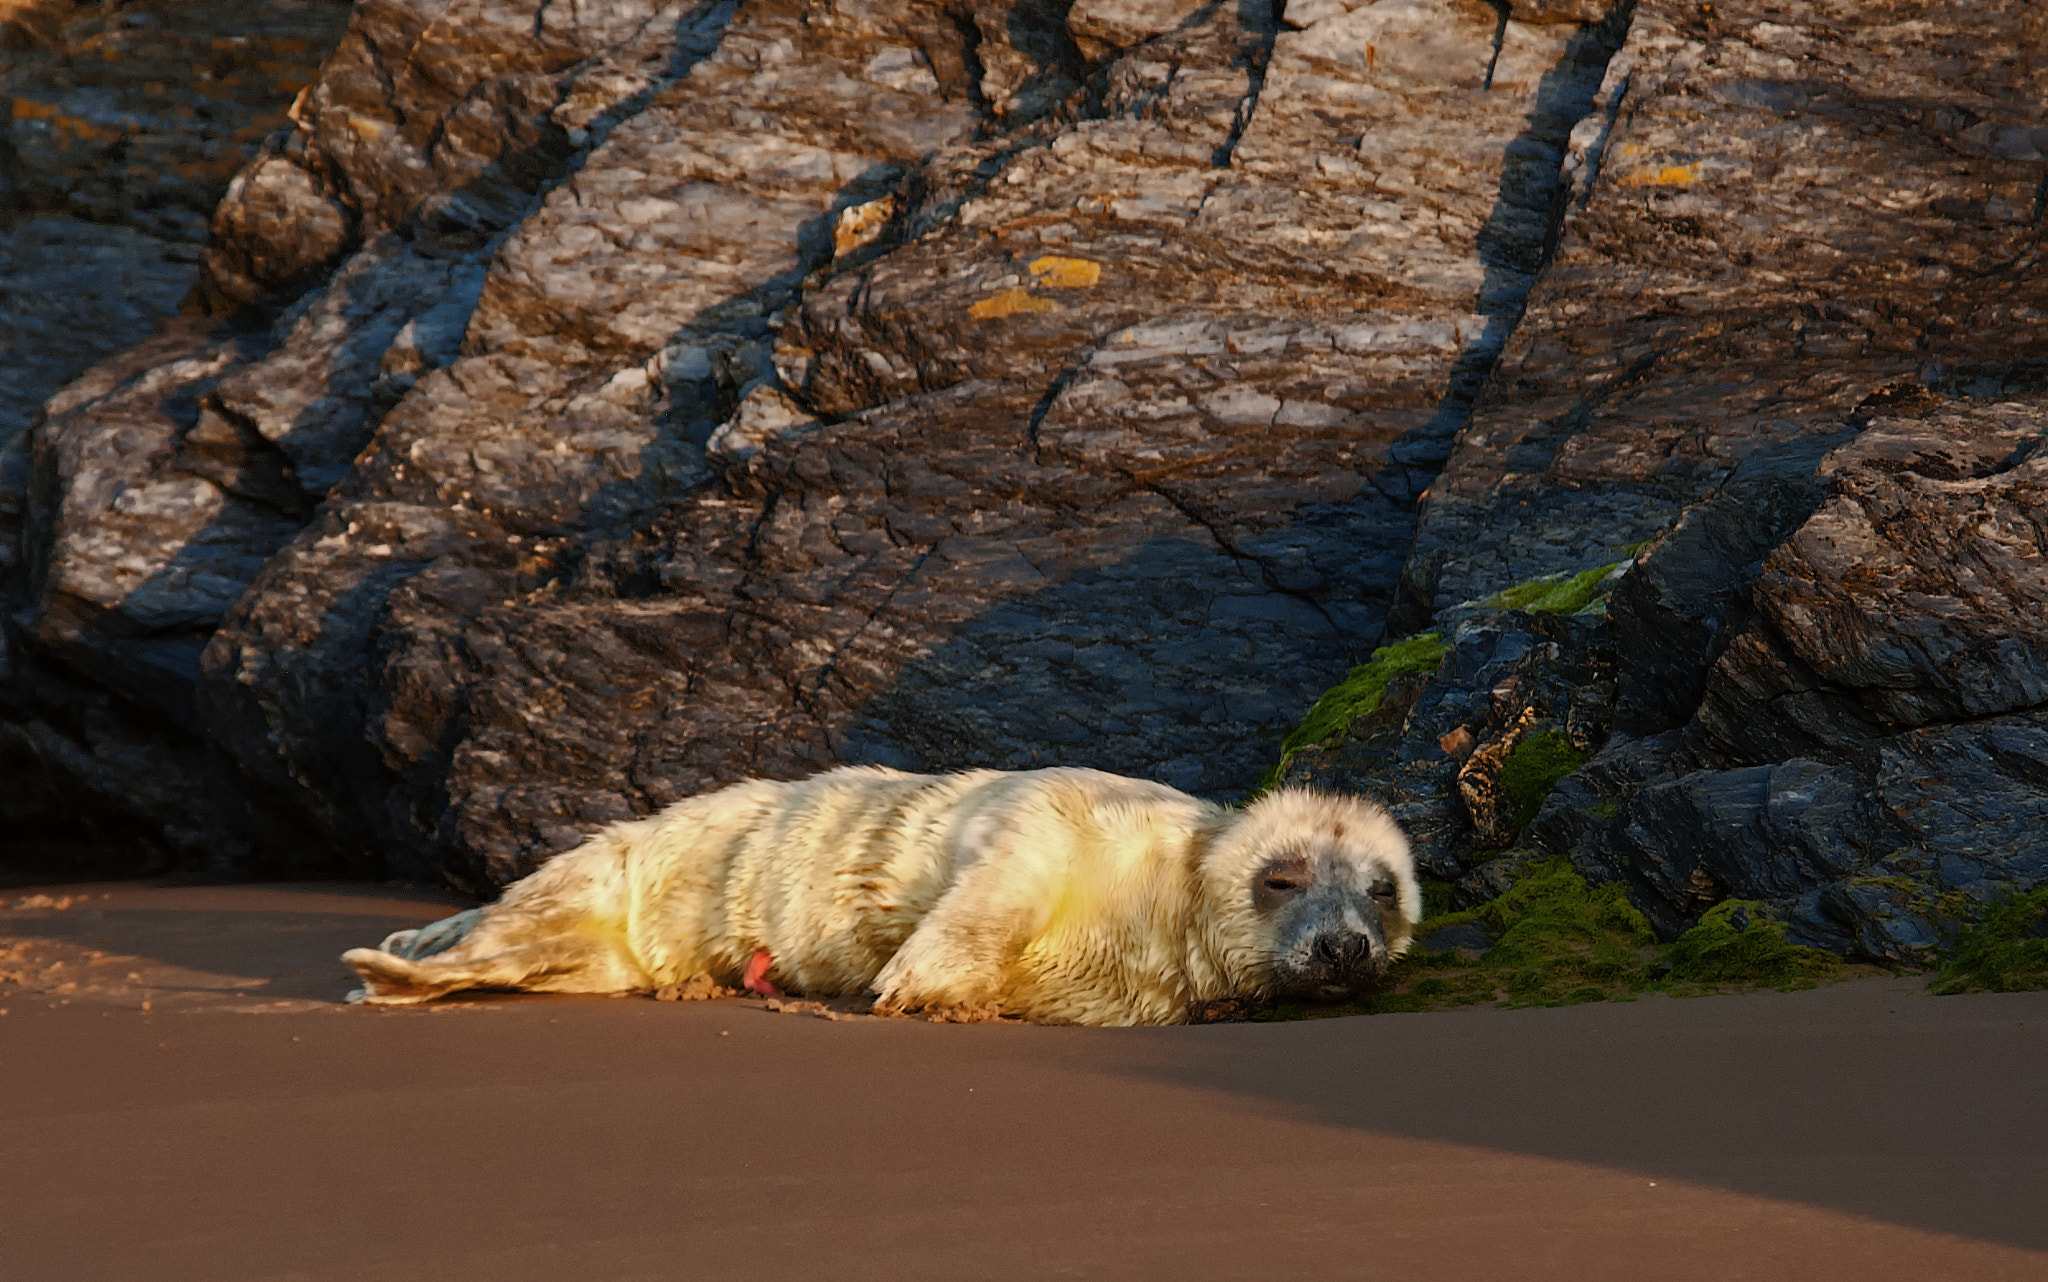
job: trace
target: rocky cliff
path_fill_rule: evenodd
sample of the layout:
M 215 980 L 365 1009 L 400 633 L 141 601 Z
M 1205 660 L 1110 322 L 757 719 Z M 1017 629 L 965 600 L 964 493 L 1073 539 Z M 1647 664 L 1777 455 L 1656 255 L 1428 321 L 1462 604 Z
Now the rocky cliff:
M 12 446 L 4 697 L 17 788 L 124 821 L 169 860 L 228 869 L 396 871 L 479 889 L 521 874 L 598 825 L 752 773 L 787 777 L 846 760 L 930 768 L 1088 763 L 1227 798 L 1254 787 L 1291 735 L 1284 773 L 1387 796 L 1439 873 L 1481 896 L 1539 851 L 1623 882 L 1667 929 L 1730 895 L 1774 900 L 1810 938 L 1887 957 L 1930 943 L 1971 904 L 2048 876 L 2041 462 L 2048 360 L 2041 265 L 2048 29 L 2036 5 L 1292 0 L 1285 6 L 1140 0 L 1005 3 L 362 0 L 330 56 L 214 210 L 189 314 L 57 391 Z M 1355 665 L 1406 637 L 1407 672 L 1297 729 Z M 1567 776 L 1519 801 L 1535 746 Z

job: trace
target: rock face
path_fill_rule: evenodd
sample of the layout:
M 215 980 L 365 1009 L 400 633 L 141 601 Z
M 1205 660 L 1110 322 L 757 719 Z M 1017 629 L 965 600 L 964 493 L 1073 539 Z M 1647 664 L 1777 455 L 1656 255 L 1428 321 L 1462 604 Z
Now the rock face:
M 153 0 L 75 6 L 70 0 L 0 1 L 0 85 L 10 106 L 0 126 L 0 575 L 27 572 L 22 538 L 34 467 L 28 430 L 40 404 L 98 362 L 137 344 L 177 309 L 197 281 L 209 216 L 236 172 L 278 124 L 343 30 L 349 9 L 337 0 L 215 0 L 176 4 Z M 153 797 L 142 823 L 145 844 L 163 848 L 158 825 L 173 818 L 192 834 L 220 827 L 219 807 L 241 808 L 233 789 L 208 795 L 204 748 L 187 759 L 145 763 L 127 757 L 99 729 L 68 739 L 51 737 L 22 703 L 28 686 L 100 724 L 136 716 L 133 691 L 154 684 L 147 667 L 106 671 L 81 684 L 68 674 L 45 682 L 14 666 L 8 643 L 0 766 L 12 783 L 0 796 L 0 827 L 16 838 L 15 851 L 56 836 L 61 850 L 135 850 L 123 839 L 139 817 L 125 797 Z M 132 536 L 133 506 L 90 538 L 118 542 Z M 127 362 L 168 359 L 160 345 Z M 125 439 L 104 454 L 118 455 L 142 442 Z M 196 561 L 218 560 L 212 553 L 192 549 Z
M 1476 598 L 1539 575 L 1593 564 L 1663 531 L 1685 506 L 1708 498 L 1757 451 L 1860 423 L 1896 394 L 2000 395 L 2040 376 L 2048 318 L 2040 314 L 2039 236 L 2043 67 L 2011 52 L 2040 47 L 2047 18 L 2024 8 L 1989 16 L 1968 5 L 1716 6 L 1640 6 L 1615 68 L 1613 119 L 1588 120 L 1591 185 L 1577 190 L 1567 230 L 1530 311 L 1430 502 L 1413 558 L 1435 606 Z
M 348 6 L 339 0 L 127 0 L 83 5 L 69 0 L 8 0 L 0 6 L 0 78 L 11 101 L 4 132 L 4 205 L 11 211 L 76 217 L 98 225 L 125 225 L 168 242 L 198 244 L 224 188 L 263 137 L 283 123 L 295 95 L 305 88 L 347 22 Z
M 83 6 L 68 0 L 0 0 L 0 93 L 9 104 L 0 128 L 0 340 L 10 359 L 0 363 L 0 443 L 24 428 L 40 403 L 95 362 L 144 338 L 194 284 L 209 217 L 231 179 L 285 114 L 342 32 L 348 6 L 339 0 L 136 0 Z
M 1585 861 L 1633 882 L 1675 922 L 1692 899 L 1721 888 L 1789 903 L 1793 922 L 1819 942 L 1901 960 L 1940 941 L 1942 918 L 2048 877 L 2048 529 L 2048 405 L 2036 399 L 1939 409 L 1920 420 L 1878 419 L 1821 465 L 1832 482 L 1828 499 L 1766 558 L 1752 589 L 1753 612 L 1711 669 L 1703 699 L 1672 760 L 1707 767 L 1641 790 L 1623 806 L 1612 828 L 1585 839 Z M 1695 846 L 1678 848 L 1658 831 L 1672 826 L 1702 834 Z
M 6 695 L 17 748 L 68 790 L 159 834 L 188 863 L 431 873 L 475 889 L 523 874 L 594 827 L 752 773 L 790 777 L 846 760 L 929 768 L 1095 764 L 1222 797 L 1242 795 L 1316 696 L 1385 640 L 1435 629 L 1447 647 L 1436 677 L 1401 677 L 1350 739 L 1296 759 L 1292 774 L 1389 795 L 1441 874 L 1478 896 L 1539 848 L 1626 882 L 1666 926 L 1731 893 L 1777 900 L 1817 939 L 1891 956 L 1873 885 L 1973 874 L 1981 892 L 2041 875 L 2022 836 L 1996 847 L 1909 764 L 1953 751 L 2017 825 L 2043 786 L 2023 768 L 2039 691 L 2030 407 L 2042 363 L 2040 99 L 2041 18 L 1958 5 L 1719 5 L 1298 0 L 1282 9 L 1137 0 L 549 5 L 541 0 L 372 0 L 212 216 L 196 316 L 102 364 L 49 402 L 9 473 L 24 514 L 8 591 Z M 1537 749 L 1576 764 L 1533 823 L 1515 798 Z M 1810 792 L 1828 835 L 1800 856 L 1769 828 Z M 1523 613 L 1530 580 L 1567 576 L 1574 616 Z
M 38 433 L 39 480 L 62 508 L 32 519 L 20 664 L 134 666 L 179 628 L 179 663 L 148 668 L 164 724 L 134 731 L 134 750 L 191 759 L 202 742 L 251 816 L 207 848 L 261 854 L 272 824 L 311 814 L 333 857 L 435 869 L 470 884 L 517 875 L 588 828 L 750 772 L 798 774 L 843 758 L 947 766 L 1073 761 L 1149 773 L 1211 793 L 1242 792 L 1298 710 L 1377 638 L 1424 489 L 1529 291 L 1556 219 L 1571 128 L 1592 108 L 1622 23 L 1504 23 L 1490 7 L 1391 2 L 1277 25 L 1261 13 L 767 4 L 565 13 L 555 6 L 364 6 L 318 81 L 217 212 L 200 294 L 217 311 L 277 300 L 338 261 L 260 340 L 202 335 L 97 374 Z M 158 443 L 85 480 L 88 459 L 136 437 L 141 413 Z M 56 711 L 30 723 L 78 743 Z

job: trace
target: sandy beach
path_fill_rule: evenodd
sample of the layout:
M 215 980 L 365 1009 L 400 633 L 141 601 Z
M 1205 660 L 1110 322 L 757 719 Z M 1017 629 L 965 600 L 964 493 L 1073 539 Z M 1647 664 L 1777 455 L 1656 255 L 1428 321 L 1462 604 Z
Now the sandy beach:
M 0 1276 L 12 1278 L 365 1278 L 456 1271 L 500 1278 L 1261 1278 L 1323 1275 L 1488 1278 L 2037 1278 L 2048 1275 L 2048 1117 L 2039 1093 L 2048 1047 L 2048 994 L 1929 998 L 1915 977 L 1865 979 L 1800 993 L 1171 1029 L 1111 1030 L 822 1019 L 773 1013 L 758 1003 L 495 997 L 416 1010 L 348 1008 L 338 951 L 444 913 L 458 900 L 392 886 L 179 886 L 115 883 L 10 889 L 0 918 L 0 1107 Z

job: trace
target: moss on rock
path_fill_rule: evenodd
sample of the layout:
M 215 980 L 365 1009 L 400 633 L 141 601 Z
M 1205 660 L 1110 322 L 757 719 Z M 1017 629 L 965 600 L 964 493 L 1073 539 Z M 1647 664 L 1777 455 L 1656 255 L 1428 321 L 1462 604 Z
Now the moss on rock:
M 1456 886 L 1454 882 L 1423 877 L 1419 879 L 1423 897 L 1425 920 L 1432 920 L 1450 913 Z
M 1538 863 L 1504 895 L 1477 908 L 1426 921 L 1419 933 L 1426 935 L 1468 923 L 1482 925 L 1493 943 L 1478 959 L 1454 950 L 1416 950 L 1395 966 L 1385 990 L 1343 1005 L 1327 1007 L 1281 1006 L 1263 1018 L 1289 1019 L 1330 1015 L 1425 1010 L 1493 1002 L 1507 1007 L 1556 1006 L 1629 997 L 1651 985 L 1656 942 L 1648 920 L 1628 902 L 1619 884 L 1592 886 L 1565 860 Z
M 1538 864 L 1505 895 L 1475 910 L 1475 916 L 1495 931 L 1495 943 L 1480 959 L 1482 971 L 1491 973 L 1508 1006 L 1565 1005 L 1639 992 L 1649 979 L 1648 960 L 1642 952 L 1656 943 L 1649 921 L 1627 901 L 1620 884 L 1591 885 L 1563 859 Z
M 1525 736 L 1502 763 L 1498 784 L 1515 806 L 1511 825 L 1518 831 L 1532 820 L 1557 782 L 1587 763 L 1588 755 L 1573 746 L 1565 732 L 1556 729 Z
M 2019 896 L 1992 909 L 1982 924 L 1964 928 L 1951 961 L 1934 978 L 1929 987 L 1937 995 L 1952 995 L 1975 991 L 2010 992 L 2048 989 L 2048 886 Z
M 1295 757 L 1305 750 L 1326 745 L 1343 735 L 1353 721 L 1378 709 L 1391 680 L 1406 672 L 1435 672 L 1447 648 L 1437 632 L 1420 633 L 1374 651 L 1369 661 L 1352 669 L 1344 680 L 1321 695 L 1297 728 L 1283 740 L 1280 760 L 1262 777 L 1257 790 L 1261 792 L 1277 784 Z
M 1605 595 L 1617 570 L 1627 565 L 1629 561 L 1615 561 L 1569 576 L 1548 576 L 1516 585 L 1475 603 L 1481 608 L 1507 610 L 1516 609 L 1560 615 L 1577 614 Z
M 1680 936 L 1669 951 L 1670 979 L 1677 983 L 1797 986 L 1823 978 L 1840 969 L 1841 959 L 1825 951 L 1789 943 L 1784 924 L 1770 915 L 1762 902 L 1728 899 L 1708 910 L 1697 925 Z

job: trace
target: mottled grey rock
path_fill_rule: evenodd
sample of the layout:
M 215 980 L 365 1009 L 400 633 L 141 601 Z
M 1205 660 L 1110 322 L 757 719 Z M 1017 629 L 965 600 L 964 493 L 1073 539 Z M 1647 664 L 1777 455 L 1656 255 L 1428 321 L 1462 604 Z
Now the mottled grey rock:
M 1834 493 L 1766 562 L 1753 594 L 1757 617 L 1731 644 L 1712 674 L 1694 728 L 1693 745 L 1709 761 L 1767 760 L 1800 752 L 1832 756 L 1894 729 L 2000 715 L 2048 702 L 2048 401 L 1955 407 L 1918 420 L 1880 419 L 1826 459 Z
M 52 827 L 43 799 L 97 798 L 81 822 L 87 835 L 139 827 L 159 857 L 178 855 L 200 866 L 246 865 L 247 810 L 196 731 L 192 694 L 206 637 L 249 578 L 298 523 L 186 465 L 220 474 L 232 451 L 185 443 L 201 418 L 200 403 L 224 370 L 247 358 L 250 340 L 189 320 L 100 365 L 51 400 L 29 443 L 23 534 L 8 574 L 4 751 L 33 765 L 11 776 L 7 809 L 23 813 L 22 836 Z
M 1817 506 L 1827 488 L 1818 470 L 1824 452 L 1851 433 L 1852 429 L 1832 435 L 1805 437 L 1751 454 L 1713 495 L 1682 512 L 1675 523 L 1638 556 L 1607 599 L 1616 650 L 1622 656 L 1616 729 L 1631 736 L 1655 734 L 1684 724 L 1698 707 L 1713 663 L 1748 619 L 1750 589 L 1769 553 Z
M 282 454 L 307 505 L 318 501 L 345 478 L 378 421 L 424 375 L 453 361 L 484 279 L 483 265 L 465 260 L 424 257 L 395 234 L 386 234 L 353 255 L 323 287 L 306 295 L 280 323 L 281 345 L 272 357 L 226 376 L 214 396 L 220 411 L 250 428 Z
M 725 27 L 732 10 L 694 11 L 668 28 L 689 56 L 717 47 L 640 104 L 496 251 L 459 360 L 421 380 L 384 421 L 373 457 L 325 508 L 320 522 L 276 560 L 210 656 L 216 731 L 258 770 L 310 783 L 308 805 L 430 851 L 449 837 L 440 807 L 450 762 L 490 771 L 495 749 L 467 756 L 452 716 L 495 715 L 490 698 L 461 688 L 492 669 L 446 666 L 469 647 L 490 655 L 489 634 L 464 641 L 470 614 L 497 611 L 564 577 L 594 535 L 627 533 L 666 501 L 708 481 L 701 448 L 743 384 L 769 370 L 770 316 L 790 299 L 818 253 L 829 253 L 834 213 L 883 192 L 928 149 L 973 128 L 967 101 L 946 99 L 935 79 L 902 76 L 917 34 L 857 5 L 831 23 L 796 6 L 759 5 Z M 573 843 L 574 825 L 630 813 L 604 768 L 570 748 L 557 774 L 517 779 L 532 796 L 598 795 L 550 830 L 555 848 Z M 632 728 L 609 710 L 568 737 L 599 740 Z M 360 674 L 368 664 L 385 675 L 365 710 Z M 609 678 L 597 681 L 613 699 L 648 697 Z M 519 699 L 513 723 L 544 715 L 534 701 Z M 418 789 L 395 792 L 389 769 Z
M 52 399 L 33 438 L 35 471 L 23 558 L 34 637 L 43 649 L 81 648 L 66 657 L 173 715 L 181 699 L 158 680 L 167 673 L 181 677 L 188 694 L 206 636 L 262 561 L 296 527 L 250 493 L 216 466 L 232 441 L 210 440 L 201 427 L 202 402 L 222 375 L 248 358 L 246 341 L 193 321 L 168 331 L 95 370 Z M 137 647 L 139 663 L 121 663 L 107 649 Z
M 1417 941 L 1417 947 L 1426 950 L 1441 951 L 1454 949 L 1482 952 L 1491 946 L 1492 940 L 1484 926 L 1476 922 L 1469 922 L 1436 931 Z
M 1728 897 L 1762 899 L 1778 905 L 1802 941 L 1885 961 L 1918 964 L 1988 903 L 2048 882 L 2048 715 L 2037 713 L 1910 731 L 1861 745 L 1836 763 L 1799 760 L 1688 775 L 1642 789 L 1624 804 L 1617 819 L 1577 847 L 1572 858 L 1590 872 L 1625 881 L 1662 931 L 1675 932 L 1709 904 Z
M 170 403 L 151 407 L 139 379 L 148 361 L 184 362 L 212 341 L 183 326 L 74 398 L 58 397 L 56 439 L 35 440 L 28 429 L 43 403 L 98 363 L 148 338 L 195 284 L 208 213 L 342 33 L 348 6 L 330 0 L 127 0 L 83 6 L 59 1 L 10 5 L 0 28 L 0 94 L 11 106 L 0 126 L 0 600 L 12 620 L 0 628 L 0 837 L 7 865 L 71 875 L 184 867 L 247 868 L 258 862 L 245 836 L 261 826 L 173 694 L 196 674 L 195 628 L 233 596 L 225 581 L 246 572 L 232 532 L 222 545 L 200 539 L 177 553 L 122 542 L 189 535 L 191 513 L 213 507 L 217 477 L 263 489 L 234 434 L 199 432 L 184 450 L 165 452 L 162 425 L 190 413 L 192 380 L 173 370 L 149 384 Z M 225 499 L 215 510 L 230 528 L 264 521 Z M 77 428 L 102 412 L 107 438 L 89 445 Z M 54 576 L 58 591 L 41 617 L 31 605 Z M 82 506 L 53 491 L 75 480 L 87 497 Z M 175 457 L 198 471 L 149 475 Z M 321 865 L 286 855 L 269 866 Z M 67 652 L 54 662 L 37 636 Z
M 238 176 L 214 215 L 199 296 L 216 313 L 298 291 L 321 276 L 354 246 L 404 228 L 433 256 L 478 252 L 527 212 L 537 191 L 559 179 L 577 153 L 704 47 L 702 31 L 715 30 L 732 1 L 694 6 L 639 0 L 592 5 L 556 5 L 530 0 L 363 0 L 314 84 L 291 106 L 291 129 L 266 141 L 264 154 Z
M 287 107 L 342 31 L 347 7 L 335 0 L 206 0 L 177 4 L 140 0 L 85 6 L 41 1 L 10 5 L 0 28 L 0 95 L 10 106 L 0 125 L 0 575 L 16 560 L 31 448 L 23 433 L 43 402 L 97 362 L 145 339 L 194 286 L 208 214 L 267 129 L 284 122 Z
M 103 226 L 123 226 L 150 237 L 196 249 L 223 191 L 267 133 L 284 124 L 294 96 L 312 79 L 349 20 L 347 0 L 114 0 L 86 5 L 64 0 L 14 0 L 0 36 L 0 97 L 9 103 L 0 132 L 0 219 L 39 215 L 75 218 Z
M 1067 13 L 1067 27 L 1085 54 L 1098 59 L 1175 30 L 1204 7 L 1198 0 L 1075 0 Z
M 1684 729 L 1661 737 L 1662 776 L 1592 768 L 1560 789 L 1561 815 L 1537 841 L 1596 875 L 1625 881 L 1661 930 L 1677 931 L 1702 908 L 1729 896 L 1774 902 L 1806 941 L 1893 962 L 1921 962 L 1989 901 L 2041 885 L 2048 872 L 2048 716 L 2039 666 L 2048 572 L 2041 543 L 2048 419 L 2039 400 L 1939 408 L 1920 420 L 1878 418 L 1821 462 L 1829 496 L 1753 573 L 1744 622 L 1711 667 L 1696 711 Z M 1669 599 L 1708 601 L 1710 593 L 1672 593 L 1670 578 L 1657 581 Z
M 253 809 L 288 804 L 297 784 L 262 751 L 253 780 L 232 751 L 217 761 L 214 748 L 228 735 L 207 729 L 198 695 L 200 656 L 223 616 L 347 471 L 387 410 L 423 375 L 455 358 L 484 274 L 481 260 L 442 221 L 431 230 L 414 222 L 410 240 L 382 234 L 268 327 L 242 331 L 193 319 L 99 367 L 51 401 L 45 421 L 16 447 L 0 474 L 27 510 L 8 582 L 8 714 L 53 774 L 28 777 L 25 789 L 63 789 L 84 778 L 95 793 L 119 774 L 104 763 L 117 755 L 135 772 L 160 766 L 174 784 L 110 790 L 117 805 L 177 832 L 169 844 L 200 863 L 314 867 L 347 844 L 348 816 L 282 850 L 255 852 L 249 841 Z M 266 263 L 261 289 L 283 289 L 317 269 L 365 228 L 288 154 L 304 155 L 306 128 L 254 160 L 221 206 L 210 270 L 219 282 L 223 252 L 244 266 Z M 614 65 L 653 55 L 604 45 L 617 15 L 608 13 L 589 34 L 596 47 L 568 78 L 563 113 L 603 128 L 605 87 L 630 96 L 647 88 Z M 672 26 L 654 36 L 664 74 L 679 40 Z M 535 187 L 553 179 L 576 153 L 568 148 L 554 173 L 518 170 Z M 260 296 L 254 287 L 209 296 L 228 307 Z M 177 802 L 172 818 L 147 799 L 159 793 Z M 190 787 L 193 770 L 215 782 Z M 377 22 L 367 5 L 356 26 Z M 471 86 L 488 97 L 489 78 Z
M 160 320 L 172 313 L 198 276 L 194 247 L 172 245 L 126 227 L 86 223 L 74 219 L 40 216 L 0 227 L 0 446 L 24 433 L 40 404 L 94 363 L 145 338 Z
M 1859 781 L 1850 768 L 1797 759 L 1766 766 L 1694 774 L 1638 791 L 1614 822 L 1582 851 L 1578 862 L 1633 884 L 1637 901 L 1665 934 L 1676 933 L 1703 909 L 1731 895 L 1785 902 L 1869 866 L 1875 855 L 1866 845 L 1875 835 Z
M 8 585 L 14 613 L 9 656 L 24 668 L 60 668 L 134 703 L 146 715 L 124 752 L 133 759 L 198 759 L 179 770 L 201 769 L 211 752 L 197 697 L 201 657 L 217 626 L 270 558 L 298 532 L 328 488 L 343 477 L 383 411 L 384 358 L 394 351 L 411 368 L 451 355 L 446 335 L 429 328 L 428 355 L 394 340 L 451 303 L 466 313 L 481 272 L 457 263 L 421 261 L 392 237 L 371 246 L 267 333 L 237 333 L 194 317 L 92 371 L 51 400 L 31 437 L 33 464 L 18 563 Z M 91 731 L 71 720 L 73 699 L 50 701 L 51 681 L 25 683 L 9 715 L 34 728 L 44 748 L 67 735 L 81 741 L 51 760 L 106 754 L 113 730 Z M 187 845 L 222 846 L 201 821 L 222 786 L 191 795 L 178 824 Z M 243 845 L 230 824 L 226 845 Z

